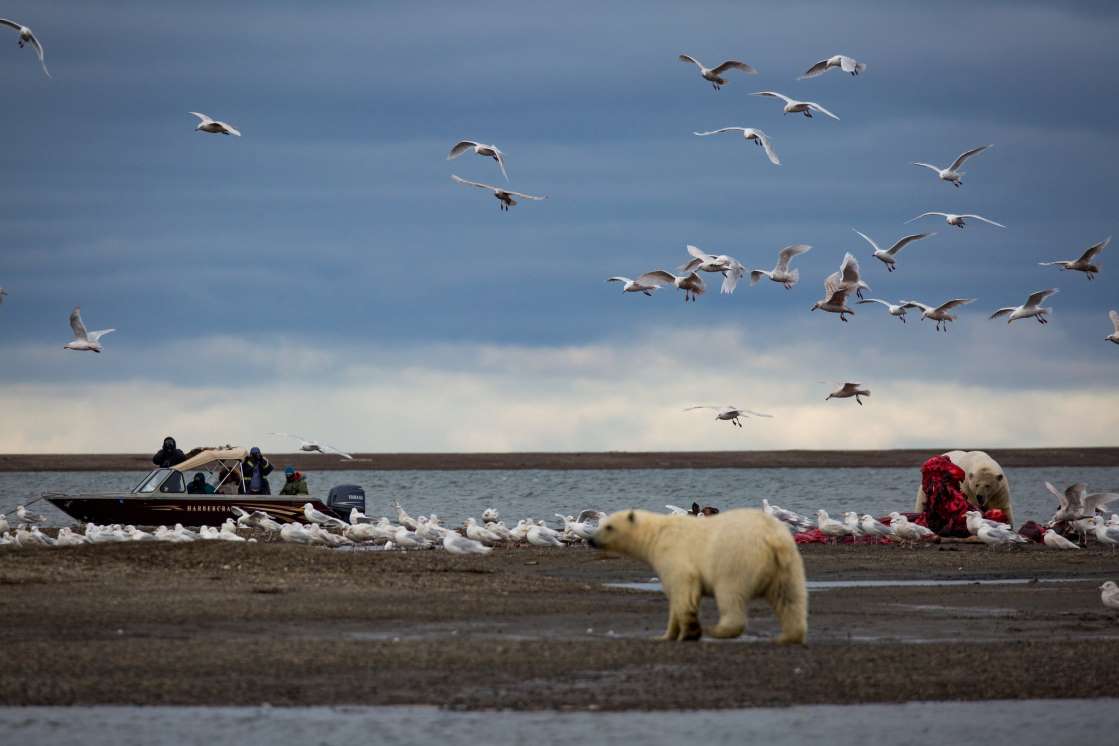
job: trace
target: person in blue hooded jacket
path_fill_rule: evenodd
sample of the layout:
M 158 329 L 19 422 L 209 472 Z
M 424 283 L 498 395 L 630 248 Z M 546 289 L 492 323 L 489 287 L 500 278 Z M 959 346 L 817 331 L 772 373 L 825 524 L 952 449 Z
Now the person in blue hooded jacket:
M 246 494 L 271 494 L 269 482 L 267 478 L 274 468 L 267 459 L 263 456 L 258 446 L 250 449 L 249 455 L 242 464 L 242 471 L 246 485 Z

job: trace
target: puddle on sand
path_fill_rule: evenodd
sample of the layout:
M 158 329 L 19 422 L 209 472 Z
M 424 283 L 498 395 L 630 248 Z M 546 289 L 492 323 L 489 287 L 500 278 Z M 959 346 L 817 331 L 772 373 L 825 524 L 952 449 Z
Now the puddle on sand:
M 821 591 L 858 588 L 962 586 L 979 585 L 1021 585 L 1039 583 L 1100 582 L 1094 578 L 1062 578 L 1048 579 L 1026 578 L 1005 579 L 929 580 L 924 579 L 910 580 L 861 580 L 839 581 L 806 581 L 808 591 Z M 663 591 L 662 584 L 657 580 L 639 582 L 607 583 L 606 587 L 645 591 Z

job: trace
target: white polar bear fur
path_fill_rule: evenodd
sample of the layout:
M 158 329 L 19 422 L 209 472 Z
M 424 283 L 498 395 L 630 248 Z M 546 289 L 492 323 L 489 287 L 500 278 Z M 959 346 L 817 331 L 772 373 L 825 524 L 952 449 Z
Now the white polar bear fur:
M 942 454 L 963 470 L 966 474 L 961 489 L 972 506 L 984 511 L 996 508 L 1002 510 L 1005 514 L 1007 522 L 1013 524 L 1013 517 L 1009 485 L 1001 466 L 987 452 L 954 450 Z M 915 512 L 924 512 L 926 499 L 923 489 L 919 485 L 916 502 Z
M 756 509 L 737 509 L 702 518 L 654 513 L 640 510 L 619 511 L 603 520 L 593 539 L 596 546 L 640 559 L 650 564 L 661 580 L 669 605 L 668 625 L 663 640 L 695 640 L 703 636 L 697 613 L 702 596 L 714 596 L 720 613 L 719 623 L 708 631 L 713 638 L 737 638 L 746 628 L 747 605 L 753 598 L 764 597 L 772 608 L 782 628 L 779 644 L 802 644 L 807 634 L 807 593 L 803 560 L 789 531 L 780 521 Z

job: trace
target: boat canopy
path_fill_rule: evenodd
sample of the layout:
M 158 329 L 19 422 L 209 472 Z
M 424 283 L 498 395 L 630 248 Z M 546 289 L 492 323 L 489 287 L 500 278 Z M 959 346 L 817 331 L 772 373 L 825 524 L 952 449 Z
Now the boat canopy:
M 222 466 L 229 466 L 231 462 L 239 463 L 247 457 L 249 451 L 244 448 L 222 448 L 204 450 L 192 457 L 172 467 L 175 471 L 184 472 L 201 468 L 214 462 L 222 462 Z

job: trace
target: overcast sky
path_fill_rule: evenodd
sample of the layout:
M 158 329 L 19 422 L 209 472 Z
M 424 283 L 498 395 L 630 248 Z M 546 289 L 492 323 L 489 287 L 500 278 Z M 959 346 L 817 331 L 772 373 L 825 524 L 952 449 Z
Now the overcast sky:
M 1105 252 L 1097 281 L 1036 264 L 1071 257 L 1115 232 L 1119 151 L 1119 6 L 1089 2 L 591 3 L 145 2 L 6 2 L 0 14 L 31 26 L 45 46 L 51 80 L 9 29 L 1 29 L 0 284 L 10 293 L 0 309 L 0 447 L 3 451 L 144 450 L 170 431 L 183 442 L 258 442 L 276 451 L 269 430 L 299 431 L 353 450 L 566 450 L 1119 444 L 1119 347 L 1107 344 L 1107 309 L 1119 307 L 1119 246 Z M 784 244 L 809 243 L 793 291 L 768 282 L 685 305 L 677 291 L 627 297 L 604 279 L 682 264 L 687 243 L 768 269 Z M 906 328 L 877 307 L 859 306 L 850 324 L 810 308 L 847 250 L 857 254 L 874 296 L 929 302 L 976 296 L 947 336 L 913 318 Z M 916 227 L 903 222 L 925 210 L 978 212 L 1010 227 L 925 225 L 939 235 L 907 248 L 890 276 L 852 227 L 887 244 Z M 446 152 L 461 137 L 496 143 L 506 152 L 512 189 L 549 196 L 502 213 L 491 195 L 453 184 L 449 174 L 500 184 L 496 163 L 471 155 L 448 163 Z M 1051 325 L 986 320 L 990 312 L 1044 287 L 1058 287 Z M 116 327 L 101 355 L 65 351 L 68 311 L 78 303 L 90 329 Z M 719 93 L 675 57 L 683 51 L 711 65 L 732 56 L 758 68 L 757 77 L 732 73 Z M 772 167 L 758 148 L 732 137 L 696 138 L 690 133 L 735 125 L 759 127 L 770 135 L 783 163 Z M 682 406 L 732 403 L 775 414 L 740 431 Z M 841 51 L 869 64 L 865 75 L 795 80 L 813 62 Z M 841 118 L 782 116 L 779 102 L 747 95 L 765 88 L 820 102 Z M 960 190 L 909 162 L 949 163 L 966 148 L 995 144 L 970 162 Z M 825 380 L 860 380 L 873 390 L 869 402 L 827 401 Z M 243 138 L 199 134 L 188 111 L 202 111 L 240 128 Z

